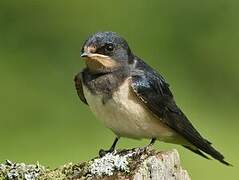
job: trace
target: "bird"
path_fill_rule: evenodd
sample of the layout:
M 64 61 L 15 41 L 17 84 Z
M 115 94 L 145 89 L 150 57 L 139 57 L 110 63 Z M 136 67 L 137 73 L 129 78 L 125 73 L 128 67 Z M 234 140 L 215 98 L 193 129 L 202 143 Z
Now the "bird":
M 226 165 L 232 165 L 224 160 L 224 156 L 211 145 L 213 144 L 203 137 L 195 128 L 175 102 L 174 97 L 165 79 L 154 69 L 150 66 L 142 59 L 135 55 L 131 50 L 126 40 L 115 32 L 106 31 L 104 32 L 97 32 L 89 37 L 83 44 L 80 54 L 81 58 L 85 61 L 85 68 L 78 73 L 74 79 L 76 91 L 80 99 L 84 104 L 88 105 L 90 109 L 100 121 L 116 135 L 115 139 L 109 150 L 101 150 L 102 157 L 106 153 L 114 151 L 118 140 L 122 137 L 136 139 L 150 139 L 150 143 L 146 147 L 152 146 L 156 140 L 180 145 L 205 158 L 210 159 L 208 155 Z

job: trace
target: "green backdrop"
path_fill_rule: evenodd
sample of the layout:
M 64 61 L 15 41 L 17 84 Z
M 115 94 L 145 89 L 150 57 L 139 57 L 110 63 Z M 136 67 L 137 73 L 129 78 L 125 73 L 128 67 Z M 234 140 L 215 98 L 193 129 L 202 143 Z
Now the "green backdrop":
M 239 144 L 238 146 L 239 126 L 238 116 L 239 98 L 239 42 L 239 1 L 233 0 L 211 0 L 193 1 L 189 0 L 155 1 L 128 0 L 114 1 L 109 0 L 73 1 L 54 0 L 50 1 L 42 0 L 0 0 L 0 139 L 0 161 L 7 159 L 29 162 L 29 163 L 38 161 L 42 164 L 55 167 L 70 161 L 76 162 L 96 156 L 100 148 L 106 148 L 110 146 L 114 137 L 113 133 L 102 125 L 92 114 L 86 106 L 80 102 L 75 91 L 73 81 L 73 76 L 83 68 L 84 64 L 79 55 L 82 43 L 92 33 L 105 30 L 116 31 L 127 39 L 134 53 L 143 58 L 151 65 L 161 72 L 169 83 L 179 105 L 202 134 L 214 143 L 215 147 L 219 149 L 235 167 L 227 167 L 215 161 L 208 161 L 178 146 L 158 142 L 156 148 L 164 150 L 174 148 L 179 150 L 183 166 L 187 169 L 193 180 L 210 179 L 236 179 L 239 175 L 238 162 Z M 130 148 L 145 145 L 147 141 L 141 141 L 122 139 L 119 144 L 119 148 Z

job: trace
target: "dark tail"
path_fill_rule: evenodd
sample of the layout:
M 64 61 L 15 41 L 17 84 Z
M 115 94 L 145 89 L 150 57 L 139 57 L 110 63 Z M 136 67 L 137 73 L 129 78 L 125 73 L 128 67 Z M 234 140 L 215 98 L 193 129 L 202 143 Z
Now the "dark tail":
M 188 146 L 183 145 L 183 147 L 184 147 L 197 154 L 207 159 L 211 159 L 199 150 L 199 149 Z
M 222 163 L 228 166 L 232 166 L 232 165 L 224 160 L 224 156 L 222 154 L 212 147 L 212 143 L 201 136 L 200 134 L 193 126 L 181 110 L 174 104 L 170 106 L 171 110 L 171 111 L 167 113 L 166 118 L 167 118 L 167 122 L 166 123 L 168 124 L 182 136 L 192 145 L 186 145 L 186 149 L 187 148 L 192 151 L 201 156 L 208 159 L 208 157 L 203 153 L 205 153 L 211 156 Z
M 232 165 L 224 160 L 224 156 L 210 145 L 211 144 L 208 144 L 204 147 L 206 148 L 201 149 L 202 151 L 210 155 L 214 158 L 221 162 L 222 163 L 228 166 L 232 166 Z
M 232 166 L 232 165 L 224 160 L 224 156 L 219 152 L 211 146 L 211 143 L 205 143 L 205 146 L 201 147 L 200 146 L 200 151 L 197 147 L 183 146 L 186 148 L 203 157 L 207 159 L 211 159 L 207 157 L 204 153 L 206 153 L 210 155 L 215 159 L 224 164 L 228 166 Z M 204 152 L 201 152 L 202 151 Z

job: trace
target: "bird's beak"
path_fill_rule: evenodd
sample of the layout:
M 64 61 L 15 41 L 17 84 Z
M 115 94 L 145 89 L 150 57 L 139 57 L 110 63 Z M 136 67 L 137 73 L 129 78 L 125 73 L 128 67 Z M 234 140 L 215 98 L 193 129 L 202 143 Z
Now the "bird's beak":
M 91 53 L 85 52 L 83 52 L 83 54 L 82 52 L 80 56 L 83 58 L 89 57 Z
M 89 59 L 87 60 L 91 59 L 95 59 L 96 60 L 100 58 L 100 59 L 104 60 L 105 59 L 109 59 L 109 56 L 104 55 L 96 53 L 86 52 L 82 52 L 80 56 L 84 59 Z
M 97 53 L 91 51 L 91 52 L 86 50 L 86 51 L 81 52 L 80 56 L 84 59 L 87 66 L 92 73 L 96 73 L 106 71 L 106 69 L 113 69 L 119 66 L 119 64 L 114 60 L 109 57 L 109 56 Z

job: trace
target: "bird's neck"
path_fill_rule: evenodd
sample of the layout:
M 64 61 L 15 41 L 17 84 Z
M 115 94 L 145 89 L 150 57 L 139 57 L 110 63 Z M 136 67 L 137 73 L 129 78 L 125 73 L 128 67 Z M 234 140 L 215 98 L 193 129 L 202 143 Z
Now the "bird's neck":
M 99 73 L 95 74 L 96 73 L 91 73 L 89 69 L 87 68 L 83 71 L 83 75 L 84 83 L 91 92 L 95 94 L 111 94 L 116 90 L 117 90 L 120 85 L 130 76 L 130 68 L 126 66 L 122 66 L 122 67 L 110 72 Z

